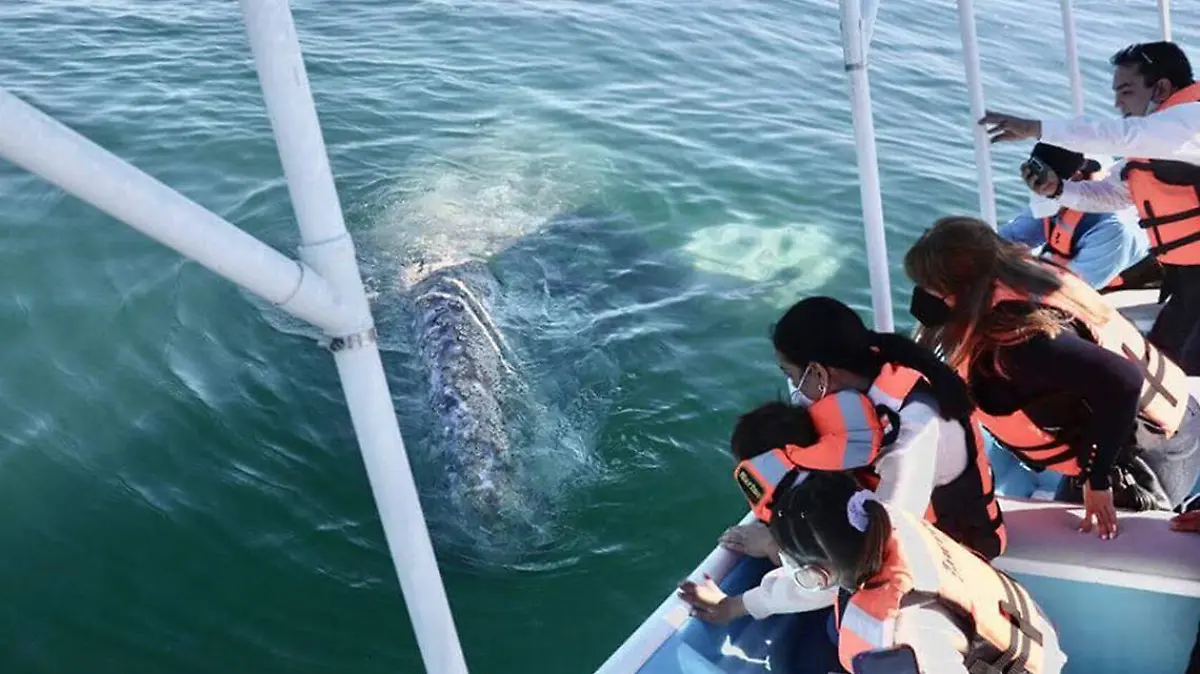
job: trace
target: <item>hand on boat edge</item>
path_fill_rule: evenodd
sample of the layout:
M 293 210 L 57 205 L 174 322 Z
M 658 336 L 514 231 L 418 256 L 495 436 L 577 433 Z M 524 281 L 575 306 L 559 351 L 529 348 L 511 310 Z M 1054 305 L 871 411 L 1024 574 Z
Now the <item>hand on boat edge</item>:
M 703 583 L 696 583 L 690 580 L 683 581 L 679 586 L 678 596 L 692 607 L 691 615 L 707 623 L 722 625 L 746 615 L 746 610 L 740 596 L 730 596 L 725 594 L 710 577 L 706 576 Z
M 719 544 L 729 550 L 752 557 L 761 558 L 768 557 L 778 565 L 780 562 L 778 558 L 779 548 L 766 525 L 756 521 L 750 523 L 731 527 L 724 532 L 719 539 Z
M 1100 538 L 1107 540 L 1117 537 L 1117 513 L 1114 505 L 1112 489 L 1100 490 L 1093 489 L 1086 481 L 1083 486 L 1083 496 L 1085 511 L 1080 527 L 1080 532 L 1087 533 L 1092 532 L 1093 519 L 1096 523 L 1097 533 Z

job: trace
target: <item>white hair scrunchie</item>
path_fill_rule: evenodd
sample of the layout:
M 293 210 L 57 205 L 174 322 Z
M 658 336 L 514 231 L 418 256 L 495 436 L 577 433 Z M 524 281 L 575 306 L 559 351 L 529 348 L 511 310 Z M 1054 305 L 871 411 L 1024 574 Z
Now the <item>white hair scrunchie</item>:
M 870 519 L 865 507 L 866 501 L 873 501 L 877 500 L 874 493 L 868 490 L 859 490 L 850 498 L 847 504 L 847 516 L 850 524 L 857 530 L 861 532 L 865 532 L 869 525 Z

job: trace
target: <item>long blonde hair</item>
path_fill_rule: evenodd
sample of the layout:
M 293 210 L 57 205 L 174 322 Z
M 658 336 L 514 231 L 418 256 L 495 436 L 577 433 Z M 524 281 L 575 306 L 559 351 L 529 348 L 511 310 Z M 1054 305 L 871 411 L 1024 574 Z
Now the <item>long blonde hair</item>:
M 1025 246 L 1004 240 L 984 222 L 971 217 L 952 216 L 939 219 L 910 249 L 904 257 L 905 272 L 919 287 L 948 299 L 953 307 L 951 320 L 939 328 L 922 328 L 916 337 L 920 343 L 941 353 L 953 369 L 958 369 L 966 362 L 979 362 L 980 357 L 989 357 L 993 369 L 1003 377 L 1004 367 L 996 359 L 997 347 L 1019 344 L 1039 334 L 1053 337 L 1069 328 L 1075 319 L 1094 325 L 1108 320 L 1113 310 L 1096 291 L 1071 274 L 1060 275 L 1047 262 L 1036 259 Z M 993 312 L 993 299 L 998 286 L 1031 296 L 1026 309 Z M 1037 303 L 1035 298 L 1060 291 L 1067 311 Z

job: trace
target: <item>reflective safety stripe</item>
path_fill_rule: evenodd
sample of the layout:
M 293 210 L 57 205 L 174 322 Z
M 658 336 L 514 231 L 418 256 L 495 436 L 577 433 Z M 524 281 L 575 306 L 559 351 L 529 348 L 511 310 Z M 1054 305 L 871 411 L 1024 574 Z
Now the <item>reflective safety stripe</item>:
M 787 445 L 788 457 L 804 468 L 819 470 L 843 470 L 870 465 L 876 457 L 883 435 L 882 424 L 869 398 L 854 390 L 845 390 L 827 396 L 810 407 L 815 430 L 820 440 L 809 448 Z
M 783 478 L 794 466 L 781 452 L 771 451 L 753 458 L 750 462 L 765 486 L 771 491 L 781 482 Z
M 847 638 L 847 631 L 862 642 L 853 652 L 889 647 L 893 645 L 895 628 L 895 619 L 877 619 L 852 601 L 846 608 L 841 619 L 841 638 Z

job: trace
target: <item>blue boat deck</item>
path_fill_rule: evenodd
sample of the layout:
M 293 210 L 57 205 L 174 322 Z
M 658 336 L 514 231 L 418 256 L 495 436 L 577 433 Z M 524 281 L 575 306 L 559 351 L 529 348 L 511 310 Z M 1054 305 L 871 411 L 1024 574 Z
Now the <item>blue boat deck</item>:
M 1166 523 L 1170 513 L 1124 513 L 1121 537 L 1111 542 L 1073 532 L 1080 513 L 1079 507 L 1024 497 L 1054 492 L 1056 477 L 1028 472 L 1002 451 L 993 451 L 997 482 L 1010 532 L 1010 549 L 995 563 L 1019 579 L 1039 601 L 1059 630 L 1060 639 L 1069 656 L 1067 674 L 1107 674 L 1112 673 L 1183 674 L 1200 622 L 1200 536 L 1169 532 Z M 652 674 L 784 673 L 791 674 L 826 674 L 843 671 L 837 661 L 831 608 L 804 614 L 778 615 L 759 622 L 747 617 L 721 627 L 686 618 L 686 607 L 668 601 L 647 623 L 669 622 L 657 647 L 640 646 L 645 656 L 630 655 L 628 647 L 640 638 L 638 633 L 598 671 Z M 740 593 L 755 586 L 770 567 L 765 560 L 729 556 L 726 574 L 714 573 L 727 593 Z
M 1079 581 L 1070 581 L 1023 573 L 1013 573 L 1044 607 L 1059 630 L 1060 639 L 1069 655 L 1067 674 L 1115 674 L 1119 673 L 1180 674 L 1184 672 L 1200 619 L 1200 598 Z M 657 650 L 637 672 L 644 674 L 757 674 L 761 673 L 824 674 L 843 671 L 837 661 L 831 623 L 832 608 L 809 613 L 774 616 L 760 622 L 747 617 L 720 628 L 692 619 Z M 754 586 L 767 568 L 765 561 L 748 559 L 738 565 L 721 586 L 728 592 L 740 592 Z

